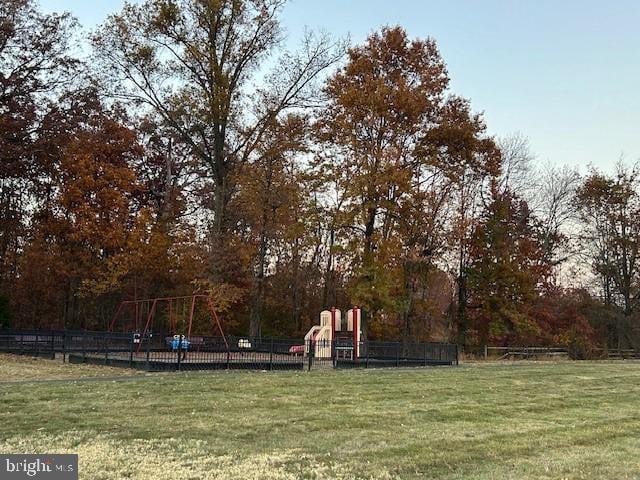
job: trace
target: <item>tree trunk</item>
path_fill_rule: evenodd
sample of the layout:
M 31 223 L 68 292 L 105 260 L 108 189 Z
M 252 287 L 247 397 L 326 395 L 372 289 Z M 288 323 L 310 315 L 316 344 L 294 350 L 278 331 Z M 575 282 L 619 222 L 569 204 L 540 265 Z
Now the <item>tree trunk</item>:
M 330 232 L 328 254 L 325 271 L 322 305 L 325 309 L 335 305 L 336 301 L 337 301 L 335 289 L 335 276 L 333 268 L 333 250 L 335 242 L 335 230 L 332 228 Z
M 263 222 L 263 228 L 261 234 L 259 247 L 257 256 L 254 280 L 252 284 L 250 311 L 249 335 L 253 337 L 261 337 L 261 331 L 265 289 L 264 284 L 265 268 L 267 248 L 267 241 L 265 227 Z M 266 213 L 262 218 L 266 223 Z
M 466 340 L 467 321 L 466 310 L 467 296 L 466 279 L 463 273 L 460 273 L 458 277 L 458 300 L 456 316 L 457 322 L 457 342 L 460 346 L 464 347 Z

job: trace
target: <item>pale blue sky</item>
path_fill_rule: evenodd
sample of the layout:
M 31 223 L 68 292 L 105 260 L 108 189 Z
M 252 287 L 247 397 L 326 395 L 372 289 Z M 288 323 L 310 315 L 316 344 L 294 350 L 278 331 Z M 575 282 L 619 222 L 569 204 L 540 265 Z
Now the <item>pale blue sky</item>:
M 371 32 L 384 25 L 400 24 L 414 37 L 431 36 L 437 41 L 450 73 L 452 91 L 471 99 L 474 110 L 484 112 L 490 133 L 501 136 L 519 131 L 528 138 L 538 161 L 580 166 L 583 171 L 589 163 L 609 170 L 622 153 L 630 161 L 640 158 L 640 95 L 637 89 L 640 82 L 640 2 L 636 0 L 483 0 L 292 0 L 285 10 L 282 20 L 292 43 L 299 39 L 305 26 L 326 31 L 339 37 L 349 34 L 353 43 L 361 42 Z M 45 11 L 70 10 L 85 27 L 91 28 L 122 7 L 122 0 L 39 0 Z

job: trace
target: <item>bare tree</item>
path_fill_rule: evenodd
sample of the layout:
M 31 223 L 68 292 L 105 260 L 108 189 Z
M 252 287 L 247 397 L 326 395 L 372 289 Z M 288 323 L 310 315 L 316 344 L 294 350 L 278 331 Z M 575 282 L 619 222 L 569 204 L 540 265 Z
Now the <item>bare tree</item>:
M 501 164 L 500 189 L 504 191 L 508 189 L 520 197 L 526 199 L 531 203 L 530 199 L 534 196 L 538 186 L 534 164 L 535 156 L 531 151 L 528 139 L 520 133 L 516 133 L 502 138 L 497 141 L 498 147 L 501 153 Z
M 546 165 L 538 176 L 540 185 L 538 199 L 533 210 L 540 222 L 542 246 L 545 257 L 545 261 L 556 267 L 567 261 L 574 252 L 571 240 L 575 235 L 576 207 L 574 201 L 576 191 L 580 184 L 581 178 L 577 170 L 567 166 L 558 167 Z
M 521 134 L 517 133 L 503 138 L 498 141 L 502 159 L 500 181 L 500 189 L 504 191 L 508 190 L 527 202 L 530 209 L 537 219 L 539 234 L 544 254 L 543 262 L 558 267 L 571 256 L 571 241 L 575 217 L 574 195 L 580 181 L 580 176 L 577 170 L 566 166 L 556 166 L 549 164 L 539 166 L 535 164 L 535 156 L 531 151 L 528 139 Z

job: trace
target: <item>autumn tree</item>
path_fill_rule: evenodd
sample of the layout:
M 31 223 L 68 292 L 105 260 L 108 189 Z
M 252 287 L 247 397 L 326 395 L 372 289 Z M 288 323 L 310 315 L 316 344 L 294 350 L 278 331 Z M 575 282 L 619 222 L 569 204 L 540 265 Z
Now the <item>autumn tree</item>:
M 537 231 L 536 219 L 532 215 L 526 202 L 507 191 L 500 191 L 494 181 L 491 186 L 491 199 L 473 232 L 470 254 L 471 261 L 468 271 L 469 298 L 472 321 L 471 329 L 477 337 L 478 344 L 485 344 L 489 341 L 505 342 L 511 344 L 532 339 L 540 335 L 535 319 L 527 312 L 539 294 L 539 287 L 548 273 L 549 265 L 541 261 L 543 254 Z
M 35 317 L 48 320 L 51 324 L 78 325 L 80 318 L 80 298 L 84 291 L 97 295 L 114 288 L 127 265 L 119 260 L 126 249 L 130 251 L 128 239 L 135 226 L 135 212 L 140 207 L 135 197 L 137 185 L 135 171 L 131 168 L 132 158 L 140 154 L 135 133 L 116 120 L 118 113 L 105 111 L 93 91 L 86 91 L 63 97 L 57 110 L 44 119 L 43 124 L 50 125 L 51 131 L 47 162 L 51 165 L 47 183 L 49 196 L 34 212 L 31 243 L 25 248 L 20 284 L 29 294 L 33 301 L 22 302 L 31 312 L 23 312 L 24 318 Z M 36 315 L 37 309 L 49 307 L 47 315 Z M 39 279 L 43 275 L 55 284 L 48 286 Z M 48 302 L 42 300 L 46 297 L 51 297 Z
M 416 145 L 437 115 L 448 81 L 445 66 L 432 39 L 409 41 L 401 27 L 387 28 L 369 37 L 365 45 L 349 49 L 348 63 L 329 80 L 325 89 L 329 102 L 318 123 L 318 136 L 329 149 L 320 158 L 322 169 L 334 169 L 345 198 L 342 208 L 345 214 L 343 234 L 359 239 L 356 252 L 356 272 L 358 279 L 354 285 L 354 299 L 372 313 L 389 306 L 392 299 L 389 282 L 385 282 L 386 271 L 383 257 L 389 253 L 385 247 L 392 241 L 398 214 L 398 206 L 406 196 L 411 194 L 411 187 L 419 185 L 420 162 L 414 154 Z
M 531 150 L 529 141 L 526 137 L 519 133 L 515 133 L 498 139 L 496 143 L 500 151 L 501 161 L 498 187 L 504 191 L 508 190 L 521 198 L 527 200 L 530 204 L 532 199 L 540 187 L 540 183 L 534 163 L 535 157 Z
M 0 302 L 10 289 L 9 285 L 18 275 L 19 257 L 27 241 L 28 234 L 29 215 L 47 193 L 40 190 L 40 180 L 48 178 L 47 165 L 43 160 L 41 153 L 46 150 L 46 133 L 42 131 L 43 118 L 53 106 L 55 97 L 63 92 L 77 70 L 78 62 L 68 53 L 76 22 L 67 14 L 40 15 L 32 0 L 1 0 L 0 5 Z
M 582 180 L 579 174 L 574 168 L 553 166 L 547 166 L 540 173 L 540 185 L 537 196 L 534 211 L 541 224 L 543 261 L 553 266 L 553 278 L 549 279 L 551 283 L 557 283 L 558 272 L 571 258 L 576 256 L 576 247 L 575 236 L 577 219 L 576 215 L 575 194 Z
M 438 122 L 425 138 L 420 148 L 423 153 L 445 176 L 449 184 L 450 195 L 446 198 L 453 212 L 450 218 L 448 232 L 448 250 L 445 256 L 447 265 L 456 282 L 456 306 L 454 314 L 454 328 L 457 334 L 457 341 L 463 346 L 466 342 L 466 332 L 469 326 L 468 321 L 469 294 L 468 289 L 468 273 L 471 262 L 472 237 L 491 185 L 499 176 L 501 171 L 502 153 L 492 138 L 486 135 L 486 127 L 480 115 L 472 113 L 468 100 L 454 97 L 446 103 L 440 113 Z
M 131 272 L 127 283 L 123 288 L 123 295 L 127 298 L 137 298 L 161 295 L 188 295 L 196 289 L 191 282 L 196 279 L 205 277 L 206 250 L 201 241 L 203 234 L 201 226 L 202 218 L 197 212 L 208 194 L 208 184 L 203 180 L 205 168 L 198 159 L 193 156 L 190 148 L 172 128 L 158 115 L 148 115 L 137 120 L 134 126 L 142 154 L 133 160 L 132 167 L 136 171 L 137 183 L 137 197 L 150 213 L 147 241 L 141 255 L 139 270 Z M 193 264 L 198 257 L 204 264 Z
M 307 149 L 307 120 L 303 117 L 292 115 L 272 125 L 265 135 L 254 160 L 243 165 L 238 173 L 241 178 L 237 180 L 239 191 L 237 197 L 232 204 L 236 208 L 240 218 L 243 243 L 248 247 L 251 269 L 249 296 L 250 305 L 249 318 L 249 331 L 251 336 L 259 336 L 261 332 L 261 321 L 263 317 L 267 277 L 278 252 L 277 244 L 286 242 L 288 235 L 297 238 L 302 237 L 302 232 L 295 230 L 296 218 L 294 210 L 300 203 L 298 196 L 300 192 L 299 184 L 300 170 L 296 163 L 297 155 Z
M 640 245 L 640 209 L 639 170 L 637 165 L 630 167 L 618 162 L 614 175 L 609 176 L 594 170 L 583 181 L 576 195 L 576 204 L 582 224 L 581 241 L 593 270 L 600 280 L 600 288 L 605 304 L 619 306 L 623 311 L 626 318 L 619 321 L 617 327 L 618 347 L 622 344 L 626 329 L 622 322 L 628 323 L 637 309 L 640 268 L 638 256 Z
M 329 80 L 326 89 L 329 102 L 318 123 L 318 136 L 324 149 L 318 161 L 342 193 L 342 234 L 351 239 L 355 278 L 352 291 L 355 300 L 373 314 L 379 311 L 398 314 L 402 317 L 400 330 L 405 338 L 410 337 L 412 310 L 416 294 L 425 283 L 446 250 L 453 211 L 451 207 L 457 184 L 466 189 L 472 173 L 482 177 L 499 163 L 494 143 L 485 137 L 481 118 L 471 113 L 468 102 L 458 97 L 447 96 L 448 78 L 445 65 L 432 39 L 411 41 L 400 27 L 386 28 L 368 38 L 366 45 L 349 50 L 349 62 Z
M 116 79 L 112 94 L 133 103 L 149 107 L 164 119 L 190 148 L 192 153 L 207 169 L 214 188 L 211 203 L 208 207 L 213 213 L 211 228 L 212 275 L 215 281 L 229 281 L 237 272 L 225 271 L 228 258 L 234 258 L 232 234 L 237 217 L 227 209 L 236 190 L 235 180 L 238 168 L 253 158 L 274 120 L 287 111 L 307 106 L 314 99 L 316 78 L 337 60 L 341 54 L 327 38 L 306 34 L 302 50 L 296 54 L 285 53 L 278 59 L 273 59 L 284 38 L 277 19 L 284 3 L 280 0 L 149 0 L 139 5 L 127 4 L 119 15 L 112 16 L 94 37 L 96 53 L 105 69 L 106 78 Z M 271 73 L 264 75 L 264 64 L 274 61 L 275 67 Z

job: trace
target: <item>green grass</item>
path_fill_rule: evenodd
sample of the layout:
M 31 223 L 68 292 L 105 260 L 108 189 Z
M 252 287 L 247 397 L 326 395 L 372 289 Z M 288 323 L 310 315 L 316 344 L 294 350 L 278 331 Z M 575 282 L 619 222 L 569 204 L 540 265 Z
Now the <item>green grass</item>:
M 449 479 L 640 478 L 640 363 L 557 362 L 549 363 L 464 365 L 459 368 L 304 372 L 236 372 L 164 374 L 119 380 L 0 384 L 0 452 L 79 452 L 82 479 L 272 479 L 442 478 Z
M 38 380 L 52 380 L 73 379 L 91 377 L 110 377 L 119 376 L 140 375 L 142 372 L 135 370 L 125 370 L 120 368 L 99 366 L 95 365 L 81 365 L 65 363 L 37 358 L 0 353 L 0 382 L 20 382 Z

